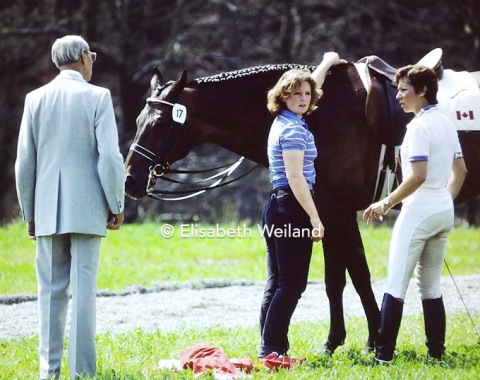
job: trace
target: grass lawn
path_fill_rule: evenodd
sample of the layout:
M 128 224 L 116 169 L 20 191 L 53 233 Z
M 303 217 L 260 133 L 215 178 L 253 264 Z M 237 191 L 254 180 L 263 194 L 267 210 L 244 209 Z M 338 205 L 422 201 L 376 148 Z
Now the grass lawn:
M 121 290 L 133 284 L 148 286 L 166 282 L 176 284 L 204 279 L 265 281 L 264 243 L 256 227 L 251 225 L 252 236 L 213 238 L 182 237 L 181 226 L 175 226 L 173 238 L 162 237 L 163 228 L 161 224 L 148 223 L 140 225 L 125 225 L 119 232 L 109 232 L 108 238 L 103 241 L 98 281 L 100 289 Z M 447 317 L 447 353 L 444 363 L 426 362 L 422 316 L 405 316 L 402 322 L 394 365 L 387 367 L 371 367 L 372 356 L 362 354 L 364 321 L 347 317 L 348 343 L 337 350 L 333 357 L 327 358 L 316 353 L 328 332 L 328 323 L 304 323 L 291 325 L 292 356 L 308 358 L 305 363 L 294 369 L 272 373 L 258 365 L 252 375 L 255 379 L 477 379 L 480 372 L 480 342 L 467 315 L 460 313 Z M 258 329 L 217 329 L 184 330 L 167 333 L 149 333 L 139 330 L 124 334 L 103 334 L 97 336 L 98 372 L 96 379 L 195 379 L 191 371 L 176 372 L 154 369 L 160 359 L 178 359 L 179 351 L 198 342 L 207 343 L 223 349 L 229 357 L 255 358 L 258 341 Z M 36 294 L 34 261 L 36 244 L 26 239 L 24 223 L 15 223 L 0 228 L 0 294 Z M 0 341 L 0 379 L 37 379 L 37 353 L 38 337 Z M 480 274 L 480 230 L 459 227 L 451 233 L 447 250 L 447 262 L 454 276 Z M 385 277 L 391 228 L 382 226 L 377 227 L 361 225 L 361 231 L 373 279 Z M 316 244 L 310 274 L 311 280 L 323 280 L 323 256 L 321 244 Z M 63 360 L 62 375 L 68 374 L 66 355 Z M 480 315 L 473 315 L 475 325 L 479 325 Z M 213 375 L 205 375 L 203 379 L 213 379 Z M 225 229 L 239 226 L 220 226 Z M 196 226 L 204 229 L 213 226 Z
M 181 236 L 181 226 L 175 226 L 174 236 L 167 239 L 162 236 L 163 224 L 148 223 L 124 225 L 119 231 L 109 231 L 107 238 L 103 240 L 98 277 L 98 288 L 119 291 L 131 285 L 150 286 L 164 282 L 179 284 L 189 281 L 199 281 L 203 279 L 265 281 L 265 249 L 264 242 L 256 226 L 241 227 L 250 229 L 250 235 L 242 233 L 243 237 L 227 238 L 194 238 Z M 26 238 L 24 223 L 15 223 L 0 228 L 0 294 L 36 294 L 35 263 L 35 243 Z M 455 276 L 480 273 L 480 230 L 462 227 L 454 229 L 449 238 L 446 259 L 451 270 Z M 369 264 L 372 278 L 385 278 L 391 229 L 384 226 L 367 226 L 360 224 L 365 250 Z M 324 275 L 323 251 L 321 244 L 315 244 L 310 273 L 310 280 L 322 280 Z M 233 225 L 219 226 L 225 230 L 240 227 Z M 200 226 L 196 228 L 212 228 L 216 226 Z M 449 275 L 445 267 L 443 275 Z

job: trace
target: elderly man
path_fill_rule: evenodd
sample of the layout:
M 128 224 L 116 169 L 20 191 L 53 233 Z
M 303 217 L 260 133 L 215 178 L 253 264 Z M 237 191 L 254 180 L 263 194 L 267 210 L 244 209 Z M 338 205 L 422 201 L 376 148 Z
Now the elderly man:
M 81 36 L 70 35 L 56 40 L 52 47 L 52 60 L 60 71 L 59 75 L 49 83 L 27 94 L 19 135 L 15 169 L 17 192 L 23 218 L 27 223 L 27 235 L 36 242 L 36 265 L 38 289 L 40 332 L 40 379 L 59 378 L 63 346 L 70 285 L 72 294 L 72 308 L 68 356 L 71 379 L 84 375 L 93 376 L 96 370 L 95 332 L 96 328 L 96 283 L 101 237 L 106 236 L 107 229 L 118 230 L 123 222 L 124 194 L 124 176 L 123 159 L 118 146 L 118 135 L 110 90 L 89 84 L 96 55 Z

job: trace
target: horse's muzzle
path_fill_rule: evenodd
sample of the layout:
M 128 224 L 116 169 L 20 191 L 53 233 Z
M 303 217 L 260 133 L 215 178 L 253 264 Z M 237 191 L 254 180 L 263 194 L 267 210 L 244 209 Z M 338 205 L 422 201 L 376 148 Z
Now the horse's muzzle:
M 132 175 L 128 174 L 126 177 L 125 184 L 125 194 L 129 197 L 134 199 L 138 199 L 142 198 L 146 196 L 146 183 L 144 186 L 140 186 L 139 184 Z

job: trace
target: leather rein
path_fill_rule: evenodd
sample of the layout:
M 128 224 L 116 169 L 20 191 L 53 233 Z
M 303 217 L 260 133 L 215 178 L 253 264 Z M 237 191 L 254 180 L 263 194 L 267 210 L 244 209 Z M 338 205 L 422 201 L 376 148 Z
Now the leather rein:
M 130 150 L 148 159 L 152 164 L 149 168 L 149 173 L 146 188 L 147 195 L 153 199 L 167 201 L 179 201 L 200 195 L 206 191 L 225 186 L 239 180 L 249 174 L 259 166 L 259 163 L 244 173 L 233 179 L 225 181 L 240 165 L 244 161 L 245 157 L 241 157 L 235 162 L 209 169 L 201 170 L 191 170 L 171 169 L 169 164 L 165 159 L 172 148 L 185 121 L 187 114 L 187 110 L 185 106 L 179 103 L 173 103 L 156 98 L 150 97 L 146 99 L 146 103 L 165 104 L 172 107 L 172 121 L 167 139 L 164 140 L 157 154 L 142 146 L 136 143 L 132 143 Z M 220 170 L 220 172 L 203 179 L 196 182 L 188 182 L 176 180 L 165 176 L 165 174 L 200 174 L 214 172 Z M 189 189 L 181 190 L 161 190 L 153 188 L 159 178 L 167 182 L 194 187 Z M 209 181 L 215 181 L 209 185 L 205 185 Z M 174 195 L 180 195 L 177 197 L 170 197 Z

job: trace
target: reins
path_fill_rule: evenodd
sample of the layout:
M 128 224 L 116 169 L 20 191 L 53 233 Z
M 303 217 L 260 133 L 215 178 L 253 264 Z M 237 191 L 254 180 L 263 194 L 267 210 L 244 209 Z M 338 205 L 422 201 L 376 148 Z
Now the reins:
M 224 182 L 240 165 L 244 161 L 245 157 L 241 157 L 236 162 L 209 169 L 201 170 L 191 170 L 171 169 L 169 164 L 166 162 L 166 158 L 172 147 L 186 119 L 187 113 L 186 107 L 182 104 L 170 102 L 156 98 L 151 97 L 147 99 L 147 103 L 160 103 L 172 106 L 172 121 L 168 136 L 161 145 L 157 154 L 136 143 L 132 143 L 130 150 L 146 158 L 154 164 L 149 167 L 149 173 L 146 188 L 146 192 L 148 196 L 156 200 L 173 201 L 179 201 L 200 195 L 206 191 L 225 186 L 239 180 L 249 174 L 259 166 L 258 164 L 239 176 L 228 181 Z M 167 177 L 165 174 L 199 174 L 212 172 L 223 169 L 225 169 L 220 172 L 203 179 L 196 182 L 186 182 Z M 158 179 L 168 182 L 182 185 L 195 186 L 202 186 L 183 190 L 163 190 L 155 189 L 154 187 Z M 178 197 L 166 197 L 163 195 L 183 195 Z M 204 183 L 214 180 L 214 182 L 207 186 Z
M 257 164 L 252 168 L 231 180 L 225 181 L 240 165 L 244 161 L 245 157 L 242 156 L 234 163 L 211 169 L 196 171 L 188 171 L 169 169 L 169 168 L 163 173 L 174 173 L 178 174 L 187 173 L 193 173 L 195 174 L 211 172 L 226 167 L 226 169 L 207 178 L 194 182 L 188 182 L 180 181 L 167 177 L 162 174 L 158 176 L 155 173 L 155 169 L 151 168 L 146 190 L 148 196 L 156 200 L 171 201 L 178 201 L 183 200 L 197 196 L 209 190 L 211 190 L 228 185 L 237 181 L 251 173 L 261 165 Z M 185 185 L 194 186 L 203 186 L 184 190 L 165 190 L 155 189 L 154 186 L 157 179 L 160 179 L 168 182 Z M 216 180 L 209 185 L 204 185 L 204 183 L 212 180 Z M 181 195 L 177 197 L 168 197 L 174 195 Z

